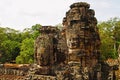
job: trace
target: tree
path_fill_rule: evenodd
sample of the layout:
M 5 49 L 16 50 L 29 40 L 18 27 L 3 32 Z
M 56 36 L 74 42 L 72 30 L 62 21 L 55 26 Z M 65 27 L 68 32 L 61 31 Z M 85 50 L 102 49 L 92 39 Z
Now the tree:
M 34 39 L 32 38 L 25 38 L 27 39 L 23 40 L 20 48 L 21 51 L 19 56 L 17 56 L 16 61 L 16 63 L 33 63 L 34 53 Z
M 9 62 L 16 59 L 14 58 L 19 54 L 20 50 L 19 51 L 20 43 L 19 39 L 20 41 L 19 37 L 20 39 L 19 35 L 18 37 L 19 31 L 13 29 L 7 28 L 0 28 L 0 53 L 1 55 L 0 62 L 4 63 L 5 62 Z
M 19 53 L 20 52 L 19 47 L 20 47 L 20 43 L 15 41 L 7 40 L 6 40 L 1 43 L 2 49 L 3 51 L 4 49 L 3 53 L 5 53 L 1 55 L 3 55 L 1 60 L 3 61 L 1 62 L 9 62 L 15 60 L 15 59 Z
M 40 33 L 39 30 L 39 28 L 42 26 L 39 24 L 35 24 L 37 25 L 34 25 L 30 28 L 23 29 L 25 30 L 21 32 L 17 30 L 12 29 L 7 27 L 8 28 L 1 28 L 0 26 L 0 62 L 2 62 L 3 63 L 12 61 L 16 59 L 17 63 L 32 63 L 33 61 L 33 56 L 34 52 L 33 51 L 34 47 L 33 47 L 34 45 L 34 41 Z
M 102 42 L 101 46 L 101 50 L 102 56 L 104 59 L 111 58 L 117 58 L 118 56 L 117 51 L 120 40 L 119 33 L 120 35 L 120 24 L 119 26 L 120 22 L 120 19 L 118 18 L 111 18 L 110 20 L 101 22 L 98 24 L 100 34 L 101 40 L 101 44 Z
M 37 25 L 33 25 L 32 28 L 32 36 L 35 40 L 40 34 L 40 31 L 38 30 L 42 27 L 41 26 L 40 24 L 35 24 Z
M 33 63 L 34 58 L 33 60 L 34 52 L 34 40 L 38 37 L 40 33 L 39 30 L 41 26 L 40 24 L 35 24 L 37 25 L 34 25 L 30 28 L 23 29 L 25 30 L 22 32 L 22 37 L 23 41 L 22 41 L 20 50 L 20 54 L 21 55 L 17 56 L 16 61 L 18 63 Z

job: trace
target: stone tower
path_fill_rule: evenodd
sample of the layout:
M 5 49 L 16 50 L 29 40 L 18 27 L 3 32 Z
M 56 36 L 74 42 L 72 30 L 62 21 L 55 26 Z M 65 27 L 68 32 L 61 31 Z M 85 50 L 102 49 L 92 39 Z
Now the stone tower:
M 75 3 L 70 6 L 70 10 L 67 12 L 66 13 L 66 17 L 64 17 L 63 22 L 63 24 L 66 30 L 66 35 L 68 50 L 69 58 L 68 56 L 70 62 L 71 61 L 80 61 L 80 58 L 84 58 L 83 62 L 85 67 L 85 65 L 87 65 L 91 66 L 91 62 L 90 65 L 89 62 L 87 62 L 94 58 L 96 61 L 99 55 L 100 39 L 97 26 L 97 19 L 93 16 L 95 16 L 95 13 L 93 9 L 90 9 L 90 5 L 88 3 L 82 2 L 77 2 L 79 3 Z

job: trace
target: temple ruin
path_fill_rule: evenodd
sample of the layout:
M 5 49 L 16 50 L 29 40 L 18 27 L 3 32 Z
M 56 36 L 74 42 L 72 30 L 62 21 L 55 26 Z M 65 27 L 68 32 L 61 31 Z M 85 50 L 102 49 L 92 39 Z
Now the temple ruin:
M 62 30 L 61 30 L 54 26 L 42 26 L 42 28 L 40 28 L 40 34 L 35 41 L 35 46 L 34 50 L 35 50 L 34 56 L 34 60 L 35 60 L 34 64 L 27 65 L 23 65 L 21 70 L 21 67 L 19 67 L 15 70 L 16 69 L 12 69 L 12 71 L 6 69 L 2 71 L 0 68 L 0 75 L 6 74 L 15 73 L 14 75 L 22 76 L 19 78 L 13 80 L 114 80 L 116 79 L 111 79 L 110 73 L 109 73 L 112 69 L 113 71 L 113 67 L 111 67 L 102 61 L 101 62 L 100 55 L 100 46 L 101 42 L 100 41 L 99 30 L 97 26 L 97 20 L 95 16 L 95 11 L 92 9 L 90 9 L 90 4 L 89 4 L 85 2 L 76 2 L 78 3 L 73 3 L 70 7 L 70 9 L 66 12 L 66 16 L 63 19 L 63 23 L 62 21 L 63 26 Z M 6 80 L 4 79 L 0 77 L 0 80 Z M 26 66 L 27 68 L 27 69 L 25 68 Z M 116 69 L 116 68 L 114 69 L 115 71 Z

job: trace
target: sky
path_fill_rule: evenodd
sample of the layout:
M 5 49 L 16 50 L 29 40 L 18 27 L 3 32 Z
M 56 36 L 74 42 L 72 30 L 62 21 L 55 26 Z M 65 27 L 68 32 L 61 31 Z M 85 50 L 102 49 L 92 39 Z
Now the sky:
M 32 26 L 36 24 L 40 24 L 44 26 L 47 25 L 55 26 L 56 25 L 63 22 L 62 21 L 63 17 L 65 17 L 65 13 L 70 9 L 69 6 L 74 3 L 77 2 L 86 2 L 90 4 L 90 8 L 95 10 L 95 17 L 96 17 L 98 21 L 105 21 L 113 17 L 120 17 L 120 0 L 0 0 L 0 27 L 7 27 L 18 30 L 22 30 L 26 28 L 30 28 Z

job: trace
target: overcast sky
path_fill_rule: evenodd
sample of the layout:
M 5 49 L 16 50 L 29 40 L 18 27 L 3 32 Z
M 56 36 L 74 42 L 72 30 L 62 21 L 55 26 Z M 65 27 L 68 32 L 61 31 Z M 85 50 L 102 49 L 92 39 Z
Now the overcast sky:
M 18 30 L 22 30 L 26 28 L 30 28 L 31 26 L 36 24 L 47 25 L 51 25 L 53 26 L 57 24 L 62 23 L 62 20 L 65 15 L 66 11 L 70 10 L 69 9 L 69 7 L 72 3 L 84 1 L 84 2 L 88 2 L 91 6 L 90 8 L 95 10 L 97 19 L 99 21 L 104 21 L 110 19 L 112 17 L 120 17 L 120 0 L 0 0 L 0 26 L 3 27 L 9 27 Z

